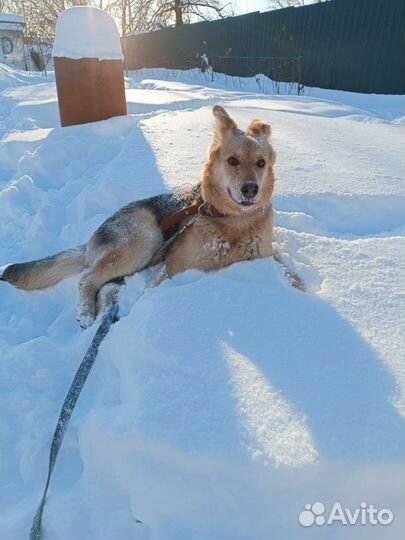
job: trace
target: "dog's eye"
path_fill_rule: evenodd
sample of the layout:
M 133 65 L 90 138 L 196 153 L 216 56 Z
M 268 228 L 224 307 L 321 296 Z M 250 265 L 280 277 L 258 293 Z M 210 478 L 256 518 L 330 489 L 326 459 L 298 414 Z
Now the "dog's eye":
M 258 166 L 256 167 L 263 168 L 265 165 L 265 160 L 263 159 L 259 159 L 256 164 Z
M 229 157 L 227 161 L 229 165 L 234 166 L 238 166 L 239 164 L 239 160 L 237 158 L 233 157 Z

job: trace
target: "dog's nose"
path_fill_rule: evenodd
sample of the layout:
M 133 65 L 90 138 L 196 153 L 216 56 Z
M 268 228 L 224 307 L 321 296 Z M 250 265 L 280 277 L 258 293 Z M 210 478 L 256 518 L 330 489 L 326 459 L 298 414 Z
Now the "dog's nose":
M 248 199 L 252 199 L 253 198 L 257 195 L 258 191 L 258 185 L 256 182 L 252 181 L 247 181 L 242 184 L 241 188 L 241 192 L 244 197 Z

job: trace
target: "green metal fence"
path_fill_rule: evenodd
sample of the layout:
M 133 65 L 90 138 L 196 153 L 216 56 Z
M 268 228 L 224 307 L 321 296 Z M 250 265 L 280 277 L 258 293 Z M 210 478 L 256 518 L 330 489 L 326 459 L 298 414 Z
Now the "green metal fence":
M 127 36 L 124 40 L 128 68 L 163 67 L 175 69 L 188 69 L 200 65 L 199 55 L 205 53 L 215 71 L 235 76 L 250 76 L 262 73 L 277 81 L 296 82 L 302 85 L 370 93 L 405 94 L 405 0 L 331 0 L 299 8 L 289 8 L 261 13 L 255 13 L 209 22 L 203 22 L 136 35 Z

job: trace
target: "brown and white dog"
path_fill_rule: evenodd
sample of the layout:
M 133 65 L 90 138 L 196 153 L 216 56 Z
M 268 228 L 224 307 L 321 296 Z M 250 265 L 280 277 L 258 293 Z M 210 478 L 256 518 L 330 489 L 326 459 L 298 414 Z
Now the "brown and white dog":
M 214 135 L 200 182 L 192 188 L 156 196 L 129 204 L 118 211 L 98 228 L 87 243 L 47 258 L 25 263 L 7 265 L 0 274 L 0 279 L 22 289 L 32 290 L 50 287 L 67 277 L 85 270 L 79 286 L 80 298 L 78 309 L 78 320 L 82 327 L 90 326 L 96 317 L 98 292 L 103 285 L 115 279 L 132 274 L 149 266 L 155 254 L 163 244 L 165 235 L 160 224 L 178 210 L 195 202 L 201 205 L 207 205 L 216 211 L 203 214 L 175 240 L 164 257 L 166 275 L 170 277 L 191 268 L 206 270 L 216 270 L 238 261 L 273 256 L 272 238 L 273 216 L 271 201 L 275 181 L 273 168 L 277 157 L 269 141 L 271 132 L 270 125 L 260 120 L 253 120 L 245 131 L 240 130 L 224 108 L 218 105 L 213 108 L 215 123 Z M 173 233 L 183 224 L 178 224 L 169 234 Z

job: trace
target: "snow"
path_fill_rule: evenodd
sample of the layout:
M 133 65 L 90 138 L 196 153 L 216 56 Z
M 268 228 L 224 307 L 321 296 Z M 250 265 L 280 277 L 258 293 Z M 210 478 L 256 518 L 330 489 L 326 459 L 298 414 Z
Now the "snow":
M 119 33 L 114 20 L 106 11 L 94 7 L 80 6 L 76 6 L 67 9 L 60 14 L 57 20 L 54 45 L 53 50 L 53 57 L 65 57 L 73 59 L 90 58 L 97 58 L 100 60 L 122 60 L 123 58 Z
M 11 23 L 24 25 L 25 21 L 24 17 L 13 14 L 7 13 L 0 13 L 0 24 L 5 23 Z
M 369 96 L 312 89 L 303 96 L 272 95 L 270 81 L 265 95 L 254 79 L 240 80 L 220 76 L 212 82 L 208 74 L 151 70 L 131 74 L 127 81 L 128 116 L 91 124 L 60 129 L 54 80 L 0 68 L 0 265 L 42 256 L 83 243 L 103 220 L 125 203 L 198 180 L 212 131 L 211 105 L 221 102 L 243 127 L 254 117 L 271 122 L 277 158 L 275 245 L 288 266 L 302 277 L 309 291 L 305 294 L 291 288 L 279 265 L 268 259 L 240 263 L 217 272 L 188 271 L 149 289 L 150 270 L 129 278 L 120 293 L 120 319 L 106 337 L 71 422 L 54 473 L 44 517 L 46 538 L 58 540 L 185 538 L 300 540 L 307 534 L 316 539 L 376 540 L 398 540 L 405 526 L 404 453 L 405 376 L 404 357 L 404 169 L 403 96 Z M 27 294 L 0 281 L 0 476 L 0 537 L 15 540 L 26 538 L 45 482 L 49 445 L 64 396 L 96 329 L 81 331 L 74 319 L 78 277 L 74 277 L 49 290 Z M 390 526 L 312 527 L 309 534 L 296 521 L 305 504 L 317 501 L 357 508 L 362 500 L 393 511 L 396 517 Z

